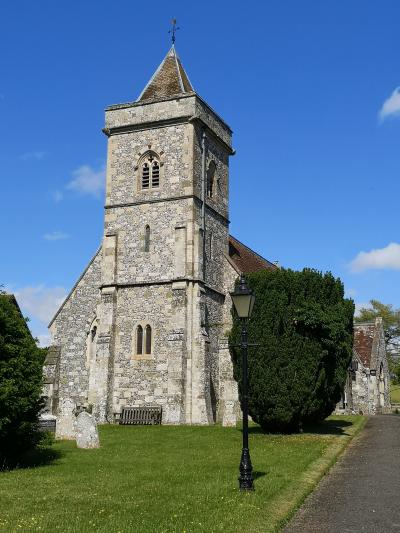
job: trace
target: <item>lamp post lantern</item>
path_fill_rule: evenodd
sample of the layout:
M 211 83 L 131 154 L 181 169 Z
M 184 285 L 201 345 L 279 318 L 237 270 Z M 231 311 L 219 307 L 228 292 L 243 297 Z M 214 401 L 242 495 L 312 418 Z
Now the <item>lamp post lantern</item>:
M 247 324 L 253 308 L 255 300 L 255 296 L 247 284 L 243 273 L 240 278 L 239 285 L 235 291 L 230 293 L 236 312 L 242 323 L 241 334 L 242 368 L 242 400 L 243 426 L 243 439 L 242 452 L 240 466 L 239 489 L 245 491 L 254 490 L 252 471 L 252 466 L 249 449 L 248 440 L 248 390 L 247 377 L 248 341 Z

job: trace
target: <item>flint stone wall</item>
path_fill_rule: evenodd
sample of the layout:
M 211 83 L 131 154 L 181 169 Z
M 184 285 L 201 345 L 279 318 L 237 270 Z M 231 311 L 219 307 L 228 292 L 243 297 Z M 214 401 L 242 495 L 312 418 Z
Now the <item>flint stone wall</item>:
M 60 394 L 58 436 L 71 437 L 74 406 L 93 401 L 95 417 L 102 421 L 112 421 L 113 413 L 120 412 L 123 406 L 163 405 L 163 423 L 212 423 L 218 415 L 224 424 L 234 424 L 237 396 L 225 334 L 230 325 L 230 300 L 225 298 L 226 290 L 231 290 L 236 273 L 226 259 L 228 248 L 228 158 L 231 142 L 231 131 L 196 94 L 150 103 L 137 103 L 112 106 L 106 110 L 106 133 L 109 138 L 108 146 L 105 226 L 102 252 L 97 254 L 52 324 L 53 341 L 61 346 L 58 378 Z M 203 248 L 201 197 L 202 163 L 201 143 L 205 124 L 206 128 L 206 170 L 212 160 L 216 166 L 213 198 L 206 198 L 205 243 Z M 141 190 L 139 161 L 149 149 L 160 156 L 160 185 L 158 189 Z M 151 325 L 153 336 L 152 353 L 145 356 L 136 354 L 136 327 Z M 150 251 L 144 252 L 145 226 L 150 225 Z M 206 255 L 205 284 L 201 282 L 203 275 L 203 249 Z M 89 335 L 94 323 L 97 331 Z
M 72 412 L 76 404 L 83 404 L 87 401 L 88 381 L 88 370 L 86 356 L 86 343 L 89 330 L 96 313 L 96 306 L 100 299 L 101 269 L 102 254 L 99 250 L 57 314 L 50 327 L 53 343 L 60 346 L 60 352 L 58 370 L 58 375 L 54 378 L 58 385 L 59 406 L 53 411 L 58 418 L 57 431 L 56 436 L 60 438 L 74 438 L 71 421 L 73 416 Z

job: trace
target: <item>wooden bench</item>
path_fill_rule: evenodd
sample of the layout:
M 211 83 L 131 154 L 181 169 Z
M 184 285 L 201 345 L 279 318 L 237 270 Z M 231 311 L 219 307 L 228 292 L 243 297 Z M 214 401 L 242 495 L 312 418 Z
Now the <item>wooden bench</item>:
M 143 406 L 141 407 L 124 407 L 121 413 L 115 413 L 115 420 L 121 425 L 152 425 L 161 424 L 162 416 L 162 406 Z

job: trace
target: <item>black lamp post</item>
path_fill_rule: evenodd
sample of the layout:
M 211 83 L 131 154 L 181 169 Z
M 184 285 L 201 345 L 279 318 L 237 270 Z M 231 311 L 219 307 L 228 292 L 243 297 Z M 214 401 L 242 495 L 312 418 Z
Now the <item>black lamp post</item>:
M 236 312 L 242 323 L 241 338 L 242 360 L 242 402 L 243 424 L 243 442 L 240 466 L 239 489 L 245 491 L 254 490 L 251 461 L 248 443 L 248 399 L 247 368 L 248 346 L 247 323 L 252 311 L 255 300 L 255 296 L 247 284 L 243 273 L 240 278 L 239 285 L 235 291 L 230 293 Z

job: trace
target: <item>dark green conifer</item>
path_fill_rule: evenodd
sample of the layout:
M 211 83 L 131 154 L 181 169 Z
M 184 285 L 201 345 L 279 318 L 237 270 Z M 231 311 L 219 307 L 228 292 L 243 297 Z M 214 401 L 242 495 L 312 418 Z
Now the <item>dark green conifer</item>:
M 323 274 L 312 269 L 305 269 L 301 272 L 283 269 L 271 271 L 265 270 L 247 276 L 249 286 L 255 291 L 256 301 L 252 316 L 249 322 L 249 341 L 259 343 L 259 347 L 249 349 L 249 414 L 266 431 L 297 431 L 306 423 L 321 420 L 330 414 L 339 400 L 343 389 L 352 355 L 354 302 L 344 298 L 343 284 L 330 273 Z M 240 334 L 240 321 L 235 317 L 230 337 L 231 353 L 234 366 L 234 375 L 239 384 L 240 394 L 241 371 Z
M 35 343 L 13 297 L 0 291 L 0 469 L 16 464 L 24 452 L 34 447 L 40 439 L 37 429 L 38 414 L 42 406 L 42 401 L 40 397 L 42 386 L 42 367 L 45 353 Z

